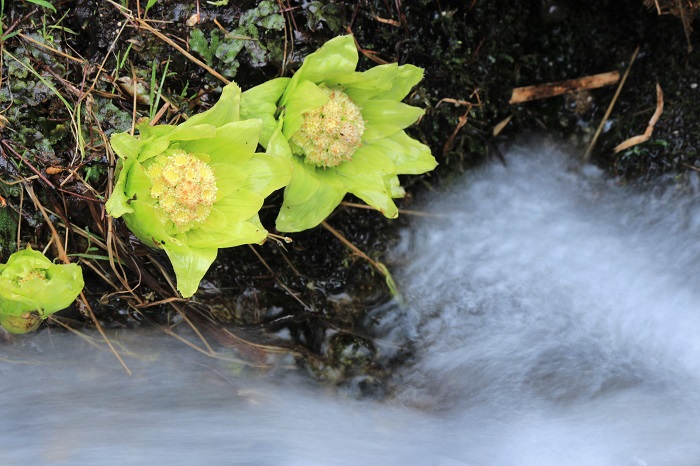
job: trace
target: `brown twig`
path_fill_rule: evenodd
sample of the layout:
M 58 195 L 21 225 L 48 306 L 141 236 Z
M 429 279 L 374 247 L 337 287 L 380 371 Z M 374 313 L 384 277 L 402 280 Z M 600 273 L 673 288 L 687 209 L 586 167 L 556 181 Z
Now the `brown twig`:
M 643 134 L 635 136 L 624 141 L 618 145 L 612 150 L 616 153 L 647 141 L 651 138 L 655 125 L 662 115 L 664 103 L 662 90 L 659 84 L 656 84 L 657 100 L 657 107 L 648 124 Z
M 536 85 L 514 88 L 512 94 L 509 104 L 515 104 L 552 97 L 575 91 L 599 88 L 617 83 L 620 79 L 619 72 L 614 71 L 573 79 Z
M 390 273 L 384 264 L 374 260 L 367 255 L 351 242 L 340 232 L 331 226 L 324 220 L 321 225 L 343 243 L 343 244 L 357 255 L 369 263 L 384 276 L 392 296 L 400 299 L 398 289 Z
M 128 14 L 117 4 L 115 4 L 124 15 L 130 20 L 138 24 L 138 26 L 146 30 L 175 49 L 191 61 L 204 69 L 225 84 L 229 84 L 230 81 L 208 65 L 191 54 L 174 41 L 156 29 L 151 26 L 148 22 L 129 13 Z
M 58 258 L 65 264 L 69 264 L 70 260 L 62 243 L 59 235 L 45 209 L 34 192 L 33 188 L 30 184 L 26 184 L 25 189 L 34 203 L 35 207 L 39 210 L 51 232 L 58 254 Z M 88 315 L 107 344 L 128 375 L 131 375 L 131 372 L 104 332 L 91 307 L 82 289 L 80 295 L 82 305 L 86 310 Z
M 313 311 L 313 309 L 302 300 L 299 297 L 297 293 L 296 293 L 283 283 L 277 274 L 276 274 L 259 253 L 252 245 L 248 245 L 253 252 L 266 269 L 271 273 L 275 280 L 287 293 L 304 307 L 308 311 Z
M 604 126 L 610 115 L 623 86 L 629 74 L 631 67 L 635 60 L 640 48 L 638 45 L 631 57 L 630 62 L 618 85 L 615 93 L 597 129 L 582 158 L 582 163 L 586 164 L 588 161 L 599 136 L 602 132 Z

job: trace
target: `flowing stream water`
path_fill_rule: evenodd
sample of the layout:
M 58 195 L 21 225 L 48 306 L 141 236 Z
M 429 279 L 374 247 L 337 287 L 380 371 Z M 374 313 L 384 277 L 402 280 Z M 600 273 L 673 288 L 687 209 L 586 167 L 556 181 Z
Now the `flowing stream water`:
M 412 345 L 416 357 L 392 378 L 397 393 L 385 401 L 357 400 L 317 385 L 302 374 L 283 369 L 256 376 L 237 376 L 237 364 L 208 359 L 165 335 L 128 332 L 113 334 L 135 375 L 127 377 L 111 355 L 70 334 L 47 330 L 0 347 L 0 462 L 4 465 L 222 464 L 239 465 L 674 465 L 700 465 L 700 180 L 696 176 L 679 188 L 670 179 L 645 192 L 614 185 L 593 167 L 571 171 L 571 156 L 545 143 L 509 150 L 506 167 L 497 163 L 469 173 L 446 193 L 437 194 L 420 208 L 437 216 L 415 219 L 392 254 L 392 266 L 406 304 L 388 304 L 368 314 L 384 352 L 399 345 Z

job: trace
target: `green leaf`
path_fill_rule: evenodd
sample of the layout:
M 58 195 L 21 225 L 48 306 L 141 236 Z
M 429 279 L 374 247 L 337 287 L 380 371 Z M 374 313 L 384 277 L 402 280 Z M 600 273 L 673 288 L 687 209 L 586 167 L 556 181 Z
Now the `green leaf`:
M 290 181 L 292 174 L 292 163 L 289 159 L 273 155 L 256 153 L 253 158 L 249 161 L 245 168 L 250 174 L 246 182 L 242 187 L 256 193 L 264 198 L 268 196 L 273 192 L 286 186 Z
M 204 59 L 207 64 L 211 64 L 213 57 L 212 49 L 210 47 L 209 42 L 206 38 L 203 31 L 199 29 L 194 29 L 190 31 L 190 38 L 188 42 L 191 50 L 195 52 L 200 54 Z
M 387 185 L 385 180 L 386 176 L 395 176 L 396 168 L 393 162 L 383 152 L 373 145 L 366 145 L 357 150 L 351 161 L 340 164 L 336 169 L 337 174 L 344 179 L 348 191 L 380 211 L 388 218 L 395 218 L 398 214 L 398 210 L 392 199 L 394 193 L 398 193 L 391 185 Z
M 184 141 L 197 140 L 205 138 L 215 138 L 217 133 L 217 126 L 212 124 L 202 123 L 203 124 L 183 126 L 185 125 L 179 125 L 164 137 L 169 141 Z M 188 122 L 192 120 L 191 117 Z
M 124 220 L 131 231 L 145 244 L 150 247 L 157 248 L 164 248 L 163 244 L 170 236 L 166 229 L 166 225 L 169 221 L 164 214 L 145 201 L 135 200 L 130 203 L 133 213 L 124 216 Z
M 144 145 L 141 151 L 138 156 L 138 161 L 142 163 L 165 152 L 171 144 L 167 136 L 162 138 L 148 141 Z
M 374 97 L 376 99 L 401 101 L 406 97 L 416 84 L 417 84 L 423 79 L 424 71 L 423 69 L 409 64 L 397 66 L 395 77 L 390 82 L 392 88 L 380 93 Z M 387 65 L 381 65 L 375 68 L 379 68 Z
M 352 160 L 342 163 L 335 168 L 338 173 L 342 173 L 345 176 L 361 176 L 369 174 L 376 174 L 381 175 L 394 174 L 396 171 L 396 167 L 392 160 L 386 155 L 374 144 L 361 145 L 352 156 Z
M 191 117 L 185 122 L 178 126 L 185 128 L 202 124 L 206 124 L 219 127 L 240 119 L 239 109 L 240 105 L 241 91 L 239 87 L 236 83 L 232 82 L 224 87 L 221 95 L 218 101 L 213 107 L 206 111 Z
M 352 78 L 338 83 L 344 87 L 346 92 L 354 102 L 361 106 L 365 102 L 371 99 L 400 101 L 406 97 L 411 90 L 423 78 L 423 69 L 410 65 L 400 65 L 394 64 L 379 65 L 361 73 L 356 73 Z
M 286 102 L 284 117 L 284 127 L 283 132 L 286 138 L 290 138 L 301 126 L 303 122 L 303 114 L 320 107 L 326 104 L 329 99 L 328 95 L 315 84 L 309 81 L 302 81 L 289 96 Z
M 159 0 L 148 0 L 147 5 L 146 3 L 145 12 L 143 13 L 147 13 L 149 9 L 153 7 L 157 2 Z
M 121 158 L 124 159 L 128 157 L 136 158 L 139 154 L 145 143 L 144 141 L 137 138 L 126 133 L 114 133 L 110 138 L 110 144 L 115 153 Z
M 248 161 L 256 149 L 261 128 L 263 123 L 258 119 L 232 122 L 217 128 L 213 137 L 205 136 L 201 138 L 181 143 L 181 148 L 190 153 L 205 153 L 209 155 L 211 164 L 225 163 L 242 165 Z
M 146 173 L 144 168 L 141 164 L 135 163 L 130 169 L 126 178 L 126 182 L 123 189 L 124 194 L 130 199 L 137 199 L 143 201 L 151 200 L 150 191 L 152 186 L 152 182 Z
M 327 81 L 333 81 L 339 79 L 345 75 L 352 74 L 355 70 L 358 60 L 358 54 L 352 34 L 334 38 L 324 44 L 320 49 L 306 57 L 302 65 L 295 74 L 282 99 L 282 105 L 286 104 L 286 100 L 289 93 L 299 84 L 304 81 L 310 81 L 316 83 L 321 83 Z
M 388 190 L 383 177 L 377 174 L 367 174 L 369 175 L 354 176 L 346 179 L 348 191 L 361 199 L 366 203 L 374 207 L 384 214 L 388 218 L 396 218 L 398 215 L 398 210 L 392 199 L 390 191 Z
M 385 184 L 390 193 L 392 198 L 400 198 L 404 197 L 406 193 L 402 186 L 401 188 L 399 177 L 395 175 L 385 177 Z
M 225 228 L 219 228 L 210 230 L 202 228 L 190 230 L 186 235 L 186 243 L 194 247 L 213 245 L 218 248 L 223 248 L 239 246 L 245 244 L 262 244 L 265 240 L 267 236 L 267 232 L 260 223 L 257 214 L 255 216 L 245 221 L 227 223 Z
M 56 13 L 56 9 L 55 8 L 52 4 L 45 0 L 26 0 L 32 3 L 38 5 L 51 10 L 55 13 Z
M 422 109 L 399 102 L 384 100 L 371 100 L 364 103 L 361 109 L 363 117 L 366 121 L 366 128 L 363 137 L 363 141 L 375 141 L 385 137 L 389 137 L 412 124 L 420 118 L 424 113 Z
M 276 228 L 283 232 L 297 232 L 312 228 L 321 223 L 335 208 L 342 200 L 347 191 L 341 180 L 335 172 L 331 170 L 318 169 L 301 161 L 298 157 L 293 157 L 294 169 L 291 181 L 285 190 L 283 203 L 276 221 Z
M 190 297 L 198 290 L 199 284 L 209 268 L 216 258 L 218 251 L 216 247 L 206 248 L 199 248 L 191 247 L 174 239 L 172 239 L 163 246 L 173 266 L 177 281 L 177 288 L 181 295 L 186 298 Z
M 437 162 L 432 155 L 429 147 L 410 137 L 404 131 L 400 131 L 387 139 L 381 139 L 373 143 L 372 146 L 380 150 L 396 164 L 396 174 L 421 174 L 432 170 L 437 166 Z
M 292 176 L 292 164 L 291 160 L 292 154 L 288 142 L 281 132 L 278 128 L 271 137 L 265 154 L 255 153 L 245 166 L 244 169 L 249 175 L 245 183 L 242 187 L 251 191 L 265 198 L 278 189 L 287 186 Z
M 240 115 L 242 120 L 255 118 L 263 120 L 263 127 L 260 136 L 260 143 L 263 147 L 267 147 L 269 139 L 277 128 L 277 121 L 275 117 L 278 109 L 278 103 L 281 97 L 290 81 L 290 78 L 276 78 L 242 93 L 240 103 Z
M 105 205 L 107 213 L 114 218 L 118 218 L 133 211 L 129 204 L 129 198 L 125 193 L 128 176 L 134 163 L 136 163 L 136 156 L 132 156 L 118 161 L 117 168 L 117 180 L 113 188 L 113 191 Z
M 227 222 L 243 221 L 257 214 L 263 204 L 265 199 L 249 190 L 241 189 L 216 202 L 212 209 L 225 215 Z
M 150 139 L 155 139 L 163 137 L 173 131 L 177 126 L 164 124 L 158 125 L 151 125 L 148 123 L 141 123 L 136 125 L 139 132 L 140 140 L 145 143 Z
M 217 201 L 232 194 L 242 188 L 247 181 L 249 174 L 243 168 L 235 165 L 223 163 L 210 165 L 214 172 L 216 180 L 217 190 L 217 194 L 216 201 Z

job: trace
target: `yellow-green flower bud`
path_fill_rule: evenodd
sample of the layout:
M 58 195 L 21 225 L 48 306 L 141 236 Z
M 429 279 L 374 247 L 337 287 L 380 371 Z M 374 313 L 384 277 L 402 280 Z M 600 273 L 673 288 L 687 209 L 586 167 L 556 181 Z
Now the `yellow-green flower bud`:
M 354 153 L 360 146 L 365 127 L 365 123 L 359 107 L 342 91 L 319 86 L 328 96 L 328 102 L 323 106 L 305 113 L 301 127 L 290 139 L 291 147 L 294 153 L 305 157 L 306 162 L 321 167 L 334 167 L 345 161 L 350 161 Z
M 55 265 L 40 252 L 28 248 L 12 254 L 6 264 L 0 264 L 0 325 L 12 333 L 24 333 L 35 330 L 48 315 L 68 307 L 81 291 L 84 283 L 80 267 L 76 264 Z
M 174 224 L 183 232 L 203 223 L 207 218 L 216 199 L 217 190 L 215 174 L 211 167 L 191 154 L 179 150 L 170 155 L 161 155 L 154 158 L 146 168 L 146 172 L 152 183 L 150 195 L 157 201 L 156 207 L 161 209 Z

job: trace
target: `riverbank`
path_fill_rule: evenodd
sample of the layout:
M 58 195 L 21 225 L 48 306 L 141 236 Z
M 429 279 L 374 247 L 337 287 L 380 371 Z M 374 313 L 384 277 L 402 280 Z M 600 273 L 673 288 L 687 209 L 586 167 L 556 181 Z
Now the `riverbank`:
M 360 70 L 385 62 L 410 63 L 425 69 L 425 78 L 408 97 L 409 104 L 426 109 L 424 117 L 408 132 L 430 147 L 440 165 L 433 173 L 403 178 L 408 194 L 398 207 L 411 211 L 414 199 L 452 183 L 461 172 L 501 156 L 514 136 L 544 133 L 566 142 L 584 154 L 602 120 L 608 121 L 589 157 L 619 183 L 646 182 L 664 173 L 676 173 L 680 180 L 698 169 L 700 82 L 697 33 L 687 38 L 680 18 L 659 14 L 638 1 L 568 2 L 474 2 L 468 5 L 429 1 L 402 2 L 213 2 L 156 1 L 146 12 L 147 1 L 103 2 L 85 1 L 56 3 L 53 9 L 31 1 L 4 4 L 2 51 L 2 147 L 0 195 L 7 205 L 0 209 L 0 261 L 26 243 L 57 258 L 56 244 L 64 244 L 68 257 L 82 265 L 86 275 L 85 301 L 48 322 L 50 326 L 124 328 L 157 325 L 167 329 L 188 324 L 202 332 L 204 339 L 193 343 L 214 357 L 220 347 L 233 347 L 245 358 L 262 366 L 277 352 L 294 355 L 318 378 L 337 385 L 364 377 L 371 393 L 391 368 L 410 358 L 410 351 L 383 357 L 361 321 L 369 311 L 393 300 L 381 270 L 388 249 L 397 242 L 397 229 L 411 213 L 389 221 L 376 212 L 355 207 L 352 197 L 329 218 L 328 227 L 291 235 L 292 244 L 269 241 L 265 245 L 222 250 L 193 301 L 184 302 L 170 284 L 172 272 L 164 255 L 142 245 L 119 220 L 111 224 L 102 206 L 112 188 L 115 162 L 107 141 L 116 132 L 130 131 L 136 117 L 176 123 L 213 105 L 225 80 L 235 80 L 244 90 L 278 76 L 290 76 L 306 56 L 334 36 L 353 32 L 360 50 Z M 514 88 L 614 72 L 622 76 L 630 70 L 608 118 L 604 116 L 619 84 L 514 105 L 509 103 Z M 657 83 L 663 91 L 663 111 L 648 141 L 615 154 L 614 146 L 645 132 L 658 106 Z M 282 200 L 279 192 L 268 199 L 261 215 L 262 224 L 271 227 Z

